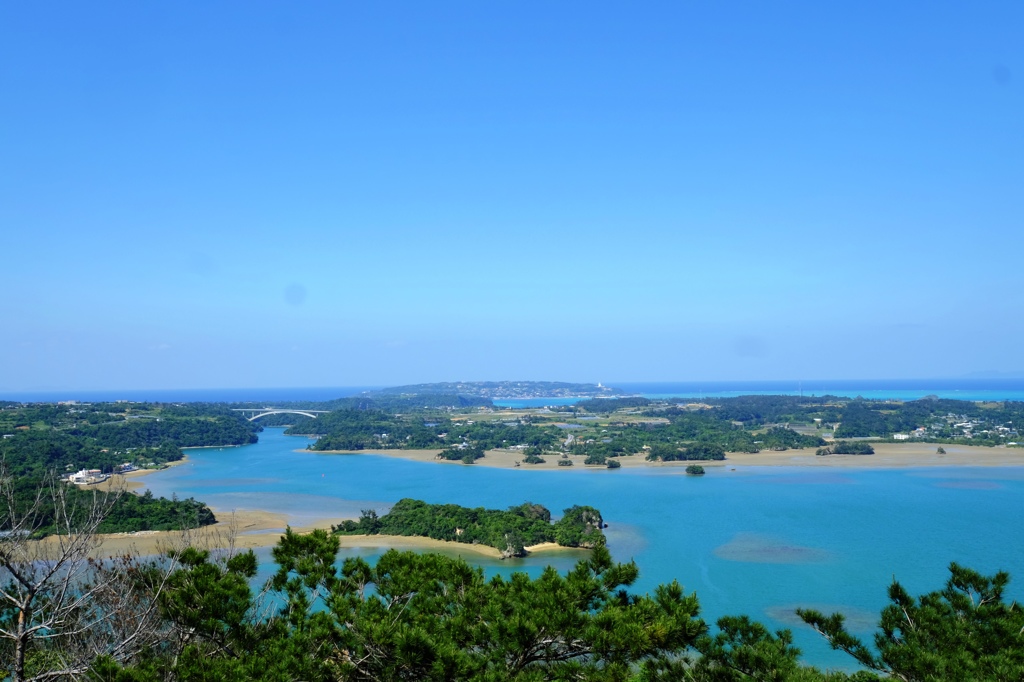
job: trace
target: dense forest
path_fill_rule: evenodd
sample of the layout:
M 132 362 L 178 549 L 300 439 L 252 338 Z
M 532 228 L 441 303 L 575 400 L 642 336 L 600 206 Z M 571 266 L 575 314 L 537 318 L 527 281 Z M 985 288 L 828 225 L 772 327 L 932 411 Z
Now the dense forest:
M 427 537 L 439 540 L 472 544 L 483 544 L 499 549 L 503 558 L 526 556 L 526 547 L 542 543 L 553 542 L 566 547 L 594 547 L 604 542 L 602 517 L 598 510 L 587 506 L 574 506 L 564 511 L 562 518 L 552 523 L 550 511 L 541 505 L 528 502 L 502 510 L 463 507 L 452 504 L 429 504 L 422 501 L 406 498 L 397 502 L 388 513 L 380 517 L 372 510 L 363 510 L 359 521 L 346 521 L 333 529 L 338 534 L 374 534 Z
M 653 401 L 642 397 L 624 397 L 620 398 L 599 398 L 580 401 L 569 408 L 572 412 L 581 410 L 593 414 L 608 414 L 616 411 L 622 409 L 645 407 L 649 406 Z
M 177 404 L 140 403 L 30 404 L 9 404 L 0 410 L 0 435 L 9 436 L 29 431 L 52 430 L 90 440 L 103 448 L 153 448 L 169 442 L 179 447 L 238 445 L 256 442 L 261 425 L 249 421 L 223 404 L 199 403 Z
M 834 433 L 837 438 L 869 437 L 890 437 L 897 433 L 914 434 L 915 438 L 928 442 L 943 442 L 958 441 L 980 445 L 992 445 L 1016 441 L 1019 435 L 1017 424 L 1024 424 L 1024 402 L 1009 401 L 989 403 L 944 399 L 932 396 L 910 401 L 852 399 L 834 396 L 812 397 L 780 396 L 741 396 L 736 398 L 704 399 L 699 403 L 720 420 L 739 423 L 748 429 L 775 424 L 828 424 L 839 425 Z M 684 410 L 686 401 L 675 399 L 670 401 L 679 405 Z M 649 416 L 659 411 L 648 411 Z
M 317 442 L 310 447 L 315 450 L 358 450 L 370 448 L 441 448 L 446 442 L 439 436 L 440 430 L 435 426 L 426 426 L 423 418 L 410 419 L 379 409 L 340 409 L 321 415 L 316 419 L 302 419 L 285 432 L 291 435 L 312 435 L 321 434 Z
M 62 499 L 73 509 L 85 509 L 96 496 L 106 496 L 92 489 L 76 487 L 56 479 L 82 469 L 94 469 L 109 475 L 126 463 L 141 468 L 160 467 L 183 458 L 181 447 L 196 445 L 223 445 L 254 442 L 258 428 L 223 406 L 195 404 L 183 406 L 130 403 L 102 403 L 90 405 L 7 404 L 0 411 L 0 430 L 7 432 L 0 441 L 0 478 L 7 477 L 8 511 L 18 513 L 34 508 L 36 517 L 29 532 L 35 537 L 55 533 L 58 512 L 52 500 L 37 494 L 48 487 L 59 486 Z M 217 520 L 211 510 L 200 501 L 156 498 L 151 495 L 113 494 L 99 532 L 125 532 L 180 529 L 211 524 Z M 9 520 L 0 520 L 0 531 L 8 530 Z
M 136 448 L 129 451 L 120 451 L 102 447 L 95 440 L 55 430 L 28 430 L 0 440 L 0 459 L 6 462 L 8 470 L 15 475 L 41 477 L 49 472 L 68 473 L 81 469 L 98 469 L 105 473 L 112 473 L 116 466 L 129 462 L 143 466 L 151 463 L 156 466 L 182 459 L 181 449 L 169 441 L 152 448 Z
M 821 448 L 816 451 L 816 455 L 829 455 L 833 454 L 844 455 L 870 455 L 875 453 L 874 449 L 869 442 L 862 441 L 838 441 L 826 448 Z
M 838 397 L 742 396 L 734 398 L 711 398 L 696 402 L 680 399 L 657 401 L 640 397 L 596 398 L 557 408 L 508 410 L 483 406 L 463 409 L 387 409 L 370 397 L 347 399 L 339 408 L 316 419 L 287 415 L 291 434 L 317 436 L 312 450 L 413 449 L 449 449 L 457 447 L 529 449 L 533 462 L 545 452 L 584 456 L 586 464 L 603 465 L 618 457 L 656 453 L 652 459 L 694 459 L 716 459 L 720 452 L 753 452 L 826 447 L 826 438 L 876 438 L 989 445 L 1017 445 L 1017 423 L 1024 421 L 1024 403 L 979 403 L 931 398 L 905 402 L 853 399 Z M 411 396 L 393 396 L 406 401 Z
M 848 632 L 842 615 L 799 609 L 797 614 L 835 647 L 850 654 L 860 673 L 823 671 L 802 663 L 790 630 L 772 630 L 746 616 L 724 616 L 713 627 L 701 618 L 699 598 L 674 581 L 643 595 L 632 590 L 640 574 L 636 563 L 614 563 L 603 544 L 563 575 L 549 567 L 535 578 L 519 572 L 487 579 L 481 569 L 439 554 L 387 551 L 373 564 L 361 558 L 338 559 L 339 539 L 323 530 L 300 536 L 289 529 L 272 552 L 277 568 L 264 587 L 253 583 L 260 566 L 253 551 L 216 555 L 193 547 L 176 550 L 162 563 L 125 560 L 102 568 L 89 579 L 107 586 L 82 605 L 62 600 L 58 585 L 48 585 L 22 603 L 13 585 L 0 605 L 0 671 L 13 681 L 78 677 L 105 682 L 198 682 L 226 680 L 382 682 L 415 681 L 534 682 L 564 680 L 612 682 L 866 682 L 889 679 L 911 682 L 992 682 L 1024 679 L 1024 611 L 1003 597 L 1009 575 L 985 576 L 952 563 L 945 587 L 916 598 L 894 581 L 870 645 Z M 19 613 L 10 603 L 30 604 Z M 50 609 L 30 608 L 37 601 Z
M 167 442 L 172 442 L 179 447 L 198 447 L 212 445 L 241 445 L 257 442 L 259 426 L 233 416 L 219 416 L 207 418 L 191 418 L 167 417 L 147 419 L 136 419 L 98 425 L 79 427 L 72 430 L 72 434 L 90 438 L 105 446 L 117 448 L 151 447 Z
M 81 469 L 97 469 L 109 473 L 117 466 L 127 461 L 156 465 L 182 459 L 181 449 L 169 442 L 155 448 L 139 448 L 126 453 L 102 448 L 93 440 L 51 429 L 25 431 L 0 441 L 0 478 L 9 477 L 6 489 L 10 496 L 7 503 L 16 515 L 37 505 L 35 521 L 31 530 L 34 536 L 41 537 L 55 532 L 58 512 L 52 499 L 37 494 L 47 486 L 61 486 L 63 498 L 72 509 L 86 509 L 96 495 L 106 495 L 89 489 L 84 489 L 56 480 L 55 474 L 72 472 Z M 122 494 L 111 497 L 111 505 L 99 532 L 132 532 L 144 530 L 169 530 L 202 526 L 217 522 L 214 514 L 206 505 L 191 498 L 185 500 L 157 498 L 148 493 L 144 495 Z M 5 526 L 5 517 L 0 519 L 0 532 L 10 529 Z
M 519 445 L 553 447 L 559 440 L 557 429 L 540 427 L 517 420 L 509 422 L 493 421 L 453 420 L 444 416 L 431 417 L 399 415 L 376 409 L 359 410 L 342 409 L 321 416 L 314 420 L 306 419 L 285 431 L 291 435 L 305 435 L 324 434 L 309 448 L 317 451 L 377 449 L 428 449 L 452 447 L 461 443 L 487 449 Z
M 69 509 L 72 515 L 82 515 L 99 499 L 108 505 L 103 521 L 96 529 L 102 533 L 134 532 L 152 530 L 175 530 L 198 527 L 215 523 L 217 519 L 207 505 L 190 498 L 182 500 L 155 497 L 148 491 L 143 495 L 108 493 L 67 484 L 49 477 L 30 475 L 12 475 L 3 487 L 5 511 L 0 511 L 0 533 L 13 530 L 10 525 L 12 518 L 32 514 L 31 528 L 24 529 L 32 538 L 40 538 L 59 532 L 59 514 Z M 58 499 L 51 495 L 39 495 L 51 487 L 60 487 Z M 0 460 L 0 476 L 8 476 L 4 465 Z

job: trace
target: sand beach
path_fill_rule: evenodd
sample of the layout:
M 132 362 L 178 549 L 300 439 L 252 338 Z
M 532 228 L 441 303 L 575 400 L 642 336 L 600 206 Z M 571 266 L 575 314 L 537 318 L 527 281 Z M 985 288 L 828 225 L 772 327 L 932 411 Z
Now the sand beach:
M 617 458 L 623 468 L 646 468 L 673 471 L 695 463 L 708 467 L 787 466 L 805 467 L 879 469 L 933 467 L 989 467 L 1024 466 L 1024 448 L 990 447 L 942 444 L 945 454 L 938 454 L 939 443 L 873 443 L 875 455 L 838 455 L 816 456 L 816 448 L 794 449 L 779 452 L 767 451 L 756 453 L 727 453 L 725 461 L 703 461 L 649 462 L 640 454 Z M 497 449 L 487 451 L 485 457 L 470 465 L 461 462 L 437 459 L 438 450 L 394 450 L 317 451 L 318 454 L 335 454 L 349 456 L 368 454 L 432 463 L 444 466 L 479 466 L 524 470 L 556 470 L 566 472 L 586 470 L 605 470 L 604 466 L 586 466 L 582 455 L 570 456 L 573 466 L 558 466 L 560 455 L 544 455 L 545 463 L 532 465 L 522 463 L 523 455 L 521 451 Z

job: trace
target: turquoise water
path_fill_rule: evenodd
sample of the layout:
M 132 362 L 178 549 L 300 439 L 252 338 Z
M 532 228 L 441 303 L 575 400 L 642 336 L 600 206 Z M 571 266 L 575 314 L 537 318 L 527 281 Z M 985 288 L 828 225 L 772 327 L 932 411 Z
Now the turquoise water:
M 665 399 L 677 397 L 700 398 L 728 398 L 746 395 L 786 395 L 860 397 L 872 399 L 916 400 L 932 394 L 945 399 L 977 401 L 1024 401 L 1024 379 L 933 379 L 929 380 L 877 380 L 865 381 L 839 380 L 735 382 L 686 382 L 618 383 L 610 384 L 630 395 L 640 395 L 652 399 Z M 517 400 L 494 400 L 495 406 L 521 408 L 574 404 L 584 398 L 537 398 Z
M 1012 572 L 1011 597 L 1022 599 L 1024 579 L 1024 469 L 991 468 L 866 471 L 826 471 L 795 468 L 709 468 L 707 476 L 696 478 L 660 470 L 598 470 L 538 471 L 422 463 L 370 455 L 328 455 L 297 451 L 310 441 L 284 436 L 280 429 L 266 429 L 251 447 L 190 450 L 188 463 L 142 478 L 157 495 L 195 496 L 218 510 L 263 509 L 290 514 L 296 526 L 324 517 L 355 516 L 364 507 L 381 509 L 403 497 L 499 508 L 529 500 L 543 504 L 556 512 L 575 503 L 600 507 L 608 523 L 609 547 L 617 560 L 635 559 L 641 570 L 640 591 L 675 578 L 700 597 L 704 617 L 710 621 L 722 615 L 745 613 L 774 627 L 792 627 L 809 663 L 848 668 L 847 658 L 829 650 L 812 631 L 793 620 L 792 609 L 798 605 L 845 610 L 856 630 L 870 631 L 894 575 L 914 594 L 937 589 L 947 577 L 946 565 L 952 560 L 988 573 L 1001 569 Z M 536 574 L 547 562 L 565 570 L 577 557 L 549 555 L 511 562 L 488 561 L 466 555 L 490 572 L 520 569 Z M 351 552 L 374 558 L 380 551 Z

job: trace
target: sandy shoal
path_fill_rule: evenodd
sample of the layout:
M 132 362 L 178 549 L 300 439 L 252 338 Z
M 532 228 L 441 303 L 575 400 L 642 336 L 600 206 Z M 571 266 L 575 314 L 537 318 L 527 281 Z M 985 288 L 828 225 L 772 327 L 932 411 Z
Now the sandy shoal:
M 448 553 L 484 556 L 496 559 L 501 557 L 498 550 L 487 545 L 451 542 L 422 537 L 383 535 L 358 535 L 342 536 L 340 538 L 342 548 L 370 548 L 429 551 L 441 551 Z M 570 552 L 582 550 L 564 547 L 548 542 L 526 547 L 528 553 Z
M 153 555 L 188 546 L 210 549 L 233 547 L 243 549 L 274 545 L 287 523 L 287 519 L 282 515 L 259 511 L 239 511 L 231 513 L 217 513 L 218 523 L 187 531 L 141 531 L 130 533 L 98 534 L 99 545 L 94 554 L 98 556 L 114 556 L 128 554 Z M 43 549 L 57 544 L 59 540 L 53 535 L 38 542 Z M 295 530 L 309 531 L 312 527 Z
M 815 454 L 817 448 L 793 449 L 779 452 L 767 451 L 756 453 L 727 453 L 726 461 L 705 461 L 649 462 L 641 454 L 617 458 L 623 468 L 639 468 L 674 470 L 696 463 L 706 467 L 725 466 L 793 466 L 804 467 L 882 469 L 897 468 L 974 466 L 991 467 L 1024 466 L 1024 448 L 991 447 L 926 443 L 872 443 L 875 455 L 839 455 L 819 456 Z M 569 456 L 574 466 L 559 466 L 560 455 L 544 454 L 545 463 L 532 465 L 520 463 L 524 456 L 522 452 L 509 450 L 490 450 L 472 466 L 533 470 L 587 471 L 606 470 L 604 466 L 586 466 L 582 455 Z M 440 450 L 362 450 L 358 451 L 314 451 L 318 454 L 334 454 L 348 456 L 369 454 L 451 466 L 468 466 L 461 462 L 436 459 Z M 945 449 L 945 454 L 937 454 L 939 446 Z
M 146 531 L 100 535 L 95 556 L 118 556 L 128 554 L 143 556 L 162 554 L 175 549 L 191 546 L 206 549 L 249 549 L 275 546 L 282 535 L 287 522 L 286 516 L 260 511 L 239 511 L 229 514 L 220 514 L 218 523 L 191 531 Z M 421 551 L 438 551 L 451 555 L 475 556 L 500 559 L 500 551 L 490 546 L 444 541 L 421 537 L 382 535 L 339 536 L 340 548 L 357 549 L 391 549 Z M 581 550 L 559 546 L 555 543 L 543 543 L 525 548 L 531 553 L 576 552 Z M 318 528 L 330 530 L 331 525 L 338 523 L 341 519 L 323 519 L 305 527 L 292 527 L 293 532 L 306 533 Z M 44 547 L 55 546 L 56 538 L 50 537 L 39 542 Z
M 885 469 L 929 467 L 1001 467 L 1024 466 L 1024 448 L 991 447 L 924 443 L 871 443 L 876 453 L 872 455 L 839 455 L 815 456 L 816 449 L 803 449 L 778 452 L 744 453 L 728 453 L 726 461 L 705 464 L 728 466 L 791 466 L 833 468 Z M 937 454 L 938 447 L 945 449 L 945 454 Z

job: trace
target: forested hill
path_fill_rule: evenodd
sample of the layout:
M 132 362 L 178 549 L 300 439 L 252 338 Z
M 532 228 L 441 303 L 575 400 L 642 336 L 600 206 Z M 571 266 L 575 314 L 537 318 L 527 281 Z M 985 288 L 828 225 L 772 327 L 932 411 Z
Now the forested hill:
M 591 548 L 604 544 L 603 521 L 599 510 L 588 506 L 574 506 L 565 510 L 562 518 L 552 524 L 550 511 L 541 505 L 528 502 L 502 510 L 463 507 L 452 504 L 431 504 L 418 500 L 406 498 L 397 502 L 388 513 L 380 517 L 372 510 L 364 510 L 359 521 L 346 521 L 335 527 L 335 532 L 341 534 L 374 534 L 427 537 L 452 542 L 488 545 L 499 550 L 503 558 L 526 556 L 526 546 L 552 542 L 562 546 Z
M 684 411 L 707 411 L 715 413 L 718 417 L 750 428 L 782 423 L 798 427 L 820 427 L 838 438 L 861 437 L 890 438 L 899 433 L 915 439 L 933 442 L 960 442 L 981 445 L 1016 444 L 1020 439 L 1019 425 L 1024 424 L 1024 401 L 983 402 L 943 399 L 933 396 L 910 401 L 874 400 L 833 396 L 811 397 L 783 396 L 741 396 L 734 398 L 703 399 L 697 405 L 691 400 L 672 399 L 669 403 Z M 646 412 L 651 415 L 663 413 L 665 406 L 651 404 Z
M 382 412 L 390 414 L 421 413 L 434 411 L 447 412 L 483 407 L 492 408 L 493 404 L 490 399 L 463 395 L 438 393 L 421 395 L 393 395 L 357 396 L 325 401 L 291 401 L 274 403 L 274 407 L 281 409 L 305 410 L 325 410 L 335 412 L 349 412 L 353 411 Z M 327 433 L 322 423 L 318 425 L 308 418 L 292 413 L 281 413 L 261 417 L 258 422 L 263 426 L 294 426 L 299 428 L 291 433 L 313 434 Z M 233 408 L 251 409 L 265 406 L 251 403 L 232 403 Z
M 816 434 L 804 434 L 782 427 L 763 428 L 760 424 L 751 429 L 735 424 L 713 409 L 690 410 L 662 405 L 657 412 L 638 414 L 635 407 L 650 406 L 628 399 L 597 402 L 632 406 L 629 412 L 599 412 L 601 418 L 593 418 L 585 414 L 571 417 L 560 413 L 524 413 L 495 410 L 458 415 L 411 413 L 396 414 L 381 410 L 338 410 L 314 419 L 299 419 L 287 433 L 297 435 L 316 435 L 320 438 L 309 448 L 317 451 L 379 449 L 466 449 L 529 448 L 537 454 L 553 452 L 587 456 L 586 464 L 608 465 L 608 458 L 655 453 L 662 459 L 722 459 L 726 451 L 756 452 L 762 449 L 774 449 L 821 447 L 825 442 Z
M 156 467 L 182 458 L 181 450 L 168 442 L 157 448 L 140 448 L 125 452 L 100 447 L 92 440 L 51 429 L 28 431 L 0 440 L 0 485 L 3 489 L 5 501 L 0 509 L 0 532 L 8 530 L 13 515 L 17 515 L 37 504 L 31 531 L 34 536 L 41 537 L 55 532 L 60 511 L 52 499 L 45 496 L 37 499 L 38 492 L 50 485 L 65 486 L 63 494 L 67 509 L 82 513 L 94 503 L 93 490 L 55 481 L 53 477 L 82 469 L 98 469 L 109 473 L 118 465 L 129 460 Z M 204 504 L 191 498 L 182 500 L 152 497 L 148 492 L 144 495 L 123 494 L 114 501 L 98 531 L 106 533 L 152 530 L 174 530 L 205 525 L 217 522 L 213 512 Z
M 77 436 L 53 429 L 45 430 L 29 430 L 0 440 L 0 456 L 11 473 L 17 476 L 42 478 L 48 471 L 60 474 L 70 473 L 82 469 L 96 469 L 108 474 L 114 472 L 116 467 L 125 463 L 130 463 L 142 468 L 149 466 L 156 467 L 182 459 L 181 449 L 168 441 L 154 448 L 145 447 L 122 450 L 104 447 L 93 439 Z
M 112 403 L 12 404 L 0 408 L 0 435 L 12 435 L 26 431 L 52 430 L 86 439 L 106 448 L 133 448 L 156 447 L 166 443 L 179 447 L 239 445 L 256 442 L 261 425 L 247 420 L 224 404 L 193 403 L 188 404 L 132 403 Z
M 11 496 L 7 505 L 23 510 L 31 507 L 38 491 L 51 484 L 65 486 L 67 504 L 83 509 L 91 503 L 93 491 L 53 481 L 82 469 L 94 469 L 106 474 L 114 473 L 121 465 L 128 464 L 138 468 L 155 468 L 182 459 L 181 447 L 196 446 L 233 445 L 255 442 L 260 428 L 223 405 L 168 405 L 141 403 L 52 404 L 23 404 L 7 403 L 0 408 L 0 468 L 0 482 Z M 127 494 L 118 498 L 99 530 L 103 532 L 120 532 L 144 530 L 168 530 L 212 523 L 217 520 L 206 504 L 193 500 L 173 500 Z M 41 536 L 54 531 L 55 514 L 60 511 L 51 504 L 44 504 L 38 511 L 33 533 Z M 6 513 L 0 509 L 0 530 L 11 521 L 9 508 Z

